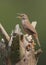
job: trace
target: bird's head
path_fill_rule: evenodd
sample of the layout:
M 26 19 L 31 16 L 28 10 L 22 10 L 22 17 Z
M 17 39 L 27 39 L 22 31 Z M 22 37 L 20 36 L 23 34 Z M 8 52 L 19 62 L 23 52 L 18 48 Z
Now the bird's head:
M 28 19 L 28 16 L 26 14 L 22 14 L 16 13 L 18 14 L 17 18 L 21 19 L 25 19 L 23 20 Z

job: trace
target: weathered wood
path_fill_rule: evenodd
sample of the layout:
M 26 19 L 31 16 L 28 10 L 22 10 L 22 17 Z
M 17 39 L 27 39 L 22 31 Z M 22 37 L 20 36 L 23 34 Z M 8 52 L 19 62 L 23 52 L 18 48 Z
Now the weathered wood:
M 10 39 L 10 37 L 4 28 L 0 22 L 0 32 L 3 34 L 7 41 L 11 40 Z
M 15 47 L 20 46 L 18 49 L 18 50 L 20 50 L 20 57 L 18 57 L 17 60 L 15 56 L 13 59 L 15 58 L 17 63 L 15 65 L 37 65 L 38 62 L 39 56 L 42 53 L 42 50 L 40 49 L 39 50 L 35 50 L 35 48 L 34 48 L 35 46 L 34 45 L 37 45 L 34 43 L 34 40 L 32 39 L 32 35 L 28 35 L 27 33 L 26 35 L 22 34 L 21 30 L 18 24 L 16 26 L 15 29 L 13 31 L 10 39 L 10 36 L 7 33 L 1 24 L 0 24 L 0 30 L 2 33 L 3 34 L 9 43 L 8 43 L 8 47 L 9 47 L 8 49 L 11 48 L 11 50 L 12 51 L 11 54 L 14 54 L 13 52 L 15 51 L 16 52 L 17 48 Z M 12 63 L 11 63 L 11 60 L 9 56 L 6 57 L 6 63 L 7 63 L 7 65 L 11 65 Z M 18 61 L 18 59 L 21 61 L 17 62 Z M 5 49 L 7 51 L 7 49 Z M 9 54 L 9 53 L 6 53 Z M 17 52 L 18 53 L 18 52 Z M 15 53 L 16 54 L 16 53 Z
M 27 55 L 27 53 L 25 55 L 21 60 L 16 64 L 15 65 L 37 65 L 38 62 L 38 59 L 39 57 L 36 56 L 38 54 L 39 55 L 39 53 L 41 53 L 41 51 L 39 51 L 39 53 L 37 53 L 36 55 L 34 54 L 35 52 L 34 51 L 30 51 L 30 53 Z
M 7 50 L 5 42 L 1 41 L 0 44 L 0 57 L 1 63 L 0 61 L 1 64 L 0 65 L 11 65 L 11 61 L 9 56 L 9 52 L 8 54 L 9 50 L 8 50 L 9 48 Z
M 35 44 L 33 39 L 32 41 L 32 37 L 27 35 L 24 35 L 20 42 L 20 50 L 21 60 L 17 63 L 14 65 L 37 65 L 39 57 L 39 56 L 42 52 L 42 50 L 40 49 L 36 51 L 35 50 L 34 46 Z

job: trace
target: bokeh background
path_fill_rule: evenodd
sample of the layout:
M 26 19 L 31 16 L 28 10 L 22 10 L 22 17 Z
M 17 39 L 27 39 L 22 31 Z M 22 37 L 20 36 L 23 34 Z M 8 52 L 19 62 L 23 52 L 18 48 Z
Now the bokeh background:
M 39 35 L 39 38 L 41 43 L 41 47 L 43 51 L 42 55 L 41 55 L 39 60 L 38 65 L 46 65 L 46 0 L 0 0 L 0 23 L 2 23 L 2 24 L 8 33 L 10 35 L 12 28 L 13 30 L 16 24 L 20 24 L 21 27 L 21 23 L 19 19 L 16 19 L 17 14 L 15 13 L 26 13 L 28 15 L 31 22 L 33 21 L 37 21 L 37 25 L 36 28 Z

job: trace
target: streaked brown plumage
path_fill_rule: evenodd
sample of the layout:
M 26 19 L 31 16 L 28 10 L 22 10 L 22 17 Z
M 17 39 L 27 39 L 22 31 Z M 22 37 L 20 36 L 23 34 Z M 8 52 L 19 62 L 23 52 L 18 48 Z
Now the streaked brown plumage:
M 20 15 L 16 18 L 20 18 L 22 21 L 21 20 L 23 28 L 26 32 L 27 33 L 30 35 L 31 34 L 34 36 L 37 41 L 37 42 L 40 47 L 40 41 L 39 43 L 38 35 L 36 30 L 31 24 L 29 20 L 27 15 L 25 14 L 17 14 Z

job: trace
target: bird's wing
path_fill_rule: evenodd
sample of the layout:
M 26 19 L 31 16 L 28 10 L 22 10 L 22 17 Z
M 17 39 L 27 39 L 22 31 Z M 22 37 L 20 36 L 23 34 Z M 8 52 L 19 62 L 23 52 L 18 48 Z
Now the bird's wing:
M 37 21 L 33 21 L 31 24 L 35 29 L 37 22 Z
M 25 24 L 26 29 L 27 29 L 34 33 L 37 33 L 36 30 L 28 20 Z

